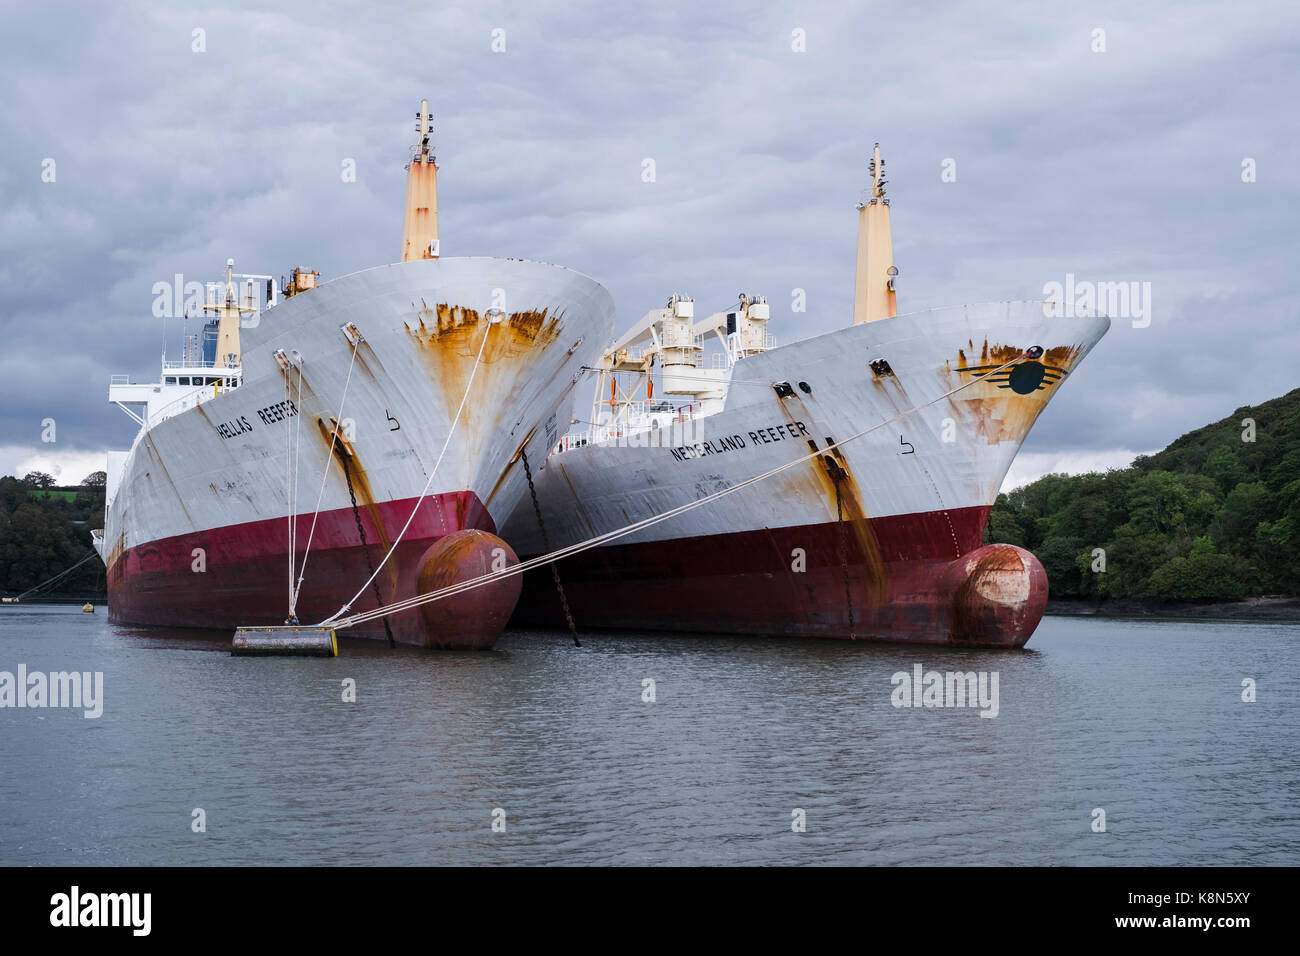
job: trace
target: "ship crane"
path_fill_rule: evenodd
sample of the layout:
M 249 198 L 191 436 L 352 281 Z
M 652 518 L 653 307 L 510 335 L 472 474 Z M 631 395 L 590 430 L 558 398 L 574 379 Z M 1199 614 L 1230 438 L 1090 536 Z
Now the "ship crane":
M 694 418 L 722 410 L 731 369 L 746 356 L 770 349 L 774 342 L 766 330 L 770 312 L 766 297 L 741 293 L 737 305 L 696 322 L 692 298 L 674 293 L 663 308 L 650 311 L 607 349 L 596 366 L 599 376 L 589 422 L 598 429 L 592 440 L 599 441 L 626 433 L 668 424 L 684 414 Z M 665 402 L 654 403 L 653 367 L 659 365 L 662 394 L 690 398 L 684 410 Z M 716 336 L 723 350 L 713 367 L 703 367 L 703 342 L 710 333 Z M 629 388 L 620 388 L 616 373 L 632 373 L 637 376 Z M 644 387 L 644 401 L 636 398 Z
M 724 351 L 727 367 L 731 367 L 746 356 L 762 352 L 774 347 L 774 339 L 766 332 L 770 311 L 766 297 L 741 293 L 738 297 L 738 305 L 730 310 L 718 312 L 696 323 L 692 330 L 699 339 L 712 333 L 716 335 Z

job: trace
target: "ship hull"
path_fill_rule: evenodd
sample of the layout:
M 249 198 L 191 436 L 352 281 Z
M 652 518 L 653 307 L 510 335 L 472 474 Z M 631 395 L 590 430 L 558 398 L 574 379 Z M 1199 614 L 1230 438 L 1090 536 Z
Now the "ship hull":
M 102 549 L 107 568 L 110 618 L 123 623 L 208 628 L 281 624 L 290 616 L 290 580 L 303 575 L 294 613 L 302 623 L 316 623 L 343 609 L 356 613 L 421 594 L 421 581 L 455 582 L 484 572 L 500 551 L 517 560 L 495 531 L 526 490 L 520 459 L 526 447 L 541 455 L 570 416 L 574 387 L 612 328 L 613 301 L 599 284 L 568 269 L 516 260 L 456 259 L 407 262 L 340 278 L 285 301 L 242 330 L 244 384 L 218 396 L 197 395 L 193 405 L 149 423 L 111 480 Z M 518 580 L 453 598 L 434 615 L 416 608 L 358 625 L 343 634 L 424 646 L 489 647 L 504 626 L 518 592 Z M 275 362 L 277 349 L 297 360 L 287 372 Z M 373 586 L 361 587 L 377 568 Z
M 755 475 L 789 465 L 771 477 L 683 514 L 562 560 L 557 567 L 578 626 L 1019 648 L 1030 638 L 1045 608 L 1048 583 L 1038 560 L 1018 547 L 982 544 L 989 510 L 1018 448 L 1047 402 L 1110 325 L 1106 318 L 1047 319 L 1040 303 L 1004 303 L 931 312 L 857 326 L 747 358 L 737 365 L 723 411 L 666 433 L 577 448 L 551 457 L 536 483 L 550 547 L 568 546 L 740 484 Z M 515 618 L 521 623 L 558 625 L 559 600 L 548 570 L 529 572 Z M 523 501 L 503 531 L 523 556 L 546 552 L 530 502 Z M 1043 350 L 1037 360 L 1017 358 L 1033 347 Z
M 110 618 L 118 622 L 182 628 L 224 629 L 280 623 L 285 619 L 289 585 L 285 519 L 276 518 L 169 537 L 130 550 L 109 569 Z M 305 580 L 295 610 L 300 621 L 313 623 L 331 617 L 380 563 L 388 549 L 377 541 L 379 528 L 400 528 L 416 507 L 418 516 L 374 584 L 352 603 L 350 613 L 366 612 L 418 593 L 420 558 L 431 547 L 447 538 L 446 527 L 496 534 L 495 524 L 481 502 L 469 491 L 384 503 L 368 508 L 360 517 L 363 528 L 369 528 L 367 545 L 361 545 L 356 525 L 358 516 L 349 508 L 319 514 L 316 531 L 322 541 L 340 543 L 298 551 L 296 566 L 307 556 Z M 518 588 L 478 589 L 453 598 L 456 614 L 436 631 L 429 630 L 419 612 L 399 612 L 342 630 L 344 636 L 388 640 L 414 646 L 482 649 L 491 646 L 508 620 Z M 304 544 L 311 529 L 310 516 L 299 516 L 299 538 Z M 487 567 L 465 567 L 462 578 L 486 573 Z M 196 563 L 196 554 L 204 554 L 203 563 Z
M 1019 550 L 995 553 L 998 574 L 973 595 L 950 583 L 965 577 L 962 559 L 952 559 L 951 521 L 968 553 L 977 552 L 988 508 L 885 518 L 842 529 L 838 523 L 757 530 L 600 549 L 565 560 L 559 567 L 571 613 L 586 626 L 605 628 L 1004 647 L 1023 647 L 1039 622 L 1047 600 L 1047 580 L 1033 556 Z M 516 618 L 519 623 L 548 627 L 566 626 L 550 572 L 527 574 Z M 774 571 L 774 556 L 788 556 L 802 550 L 807 564 L 801 571 Z M 891 556 L 872 559 L 857 543 L 865 530 Z M 941 556 L 929 558 L 901 557 L 920 550 Z

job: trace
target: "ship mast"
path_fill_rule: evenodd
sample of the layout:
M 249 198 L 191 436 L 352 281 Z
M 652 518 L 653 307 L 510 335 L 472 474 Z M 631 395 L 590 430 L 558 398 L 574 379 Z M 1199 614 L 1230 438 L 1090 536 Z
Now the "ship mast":
M 403 234 L 401 261 L 438 258 L 437 199 L 436 177 L 437 165 L 429 142 L 431 131 L 427 100 L 422 100 L 416 129 L 421 134 L 414 158 L 407 166 L 408 175 Z
M 869 198 L 858 204 L 859 218 L 853 319 L 854 325 L 892 317 L 897 314 L 896 294 L 894 289 L 897 272 L 893 262 L 889 202 L 885 195 L 884 162 L 877 142 L 868 168 L 873 180 Z
M 215 313 L 218 318 L 216 367 L 239 368 L 241 364 L 240 330 L 240 316 L 252 313 L 256 311 L 251 300 L 244 306 L 239 306 L 233 279 L 234 259 L 228 259 L 226 270 L 224 297 L 219 305 L 215 300 L 204 303 L 204 311 Z

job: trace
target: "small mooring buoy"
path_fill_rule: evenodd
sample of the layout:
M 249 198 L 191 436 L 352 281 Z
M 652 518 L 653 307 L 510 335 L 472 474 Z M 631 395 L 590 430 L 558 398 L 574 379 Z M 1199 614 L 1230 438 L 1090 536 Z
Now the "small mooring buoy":
M 82 611 L 85 613 L 94 613 L 94 605 L 89 602 L 82 606 Z
M 238 628 L 232 640 L 231 651 L 232 656 L 337 656 L 337 642 L 333 627 L 289 626 L 247 627 Z

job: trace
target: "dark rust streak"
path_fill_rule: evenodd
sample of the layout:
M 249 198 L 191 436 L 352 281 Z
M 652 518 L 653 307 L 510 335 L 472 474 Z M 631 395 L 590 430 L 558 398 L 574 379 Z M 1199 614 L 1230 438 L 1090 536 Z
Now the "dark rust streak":
M 1059 346 L 1049 349 L 1043 357 L 1044 363 L 1070 369 L 1077 360 L 1082 348 L 1078 345 L 1073 346 Z
M 861 493 L 854 478 L 847 468 L 847 461 L 840 449 L 829 449 L 809 463 L 833 514 L 843 517 L 857 543 L 864 570 L 860 577 L 864 581 L 868 607 L 876 606 L 883 602 L 886 592 L 886 566 L 861 502 Z M 795 419 L 787 404 L 788 398 L 779 398 L 778 403 L 789 424 L 795 429 Z M 808 422 L 813 422 L 814 418 L 803 399 L 797 395 L 793 398 L 798 401 Z M 857 624 L 865 623 L 863 618 L 859 618 Z
M 582 502 L 581 498 L 576 491 L 562 463 L 557 461 L 554 466 L 558 468 L 559 473 L 567 486 L 580 516 L 586 524 L 589 532 L 593 537 L 597 533 L 593 524 Z
M 350 468 L 353 487 L 355 494 L 370 516 L 371 522 L 386 553 L 392 544 L 375 501 L 366 471 L 361 464 L 351 443 L 346 440 L 339 425 L 335 422 L 337 437 L 334 442 L 334 454 L 342 466 Z M 333 433 L 330 428 L 322 419 L 317 418 L 317 426 L 328 449 Z M 396 587 L 396 565 L 390 561 L 386 566 L 390 587 Z
M 833 512 L 842 510 L 843 518 L 848 525 L 857 546 L 862 567 L 859 577 L 865 587 L 868 607 L 878 606 L 884 600 L 886 591 L 886 566 L 861 502 L 861 494 L 855 479 L 845 466 L 844 461 L 835 457 L 828 451 L 816 459 L 813 470 L 822 487 L 823 494 Z M 837 506 L 837 476 L 839 497 Z
M 501 488 L 510 474 L 514 464 L 518 457 L 517 454 L 514 458 L 510 459 L 506 466 L 503 470 L 483 503 L 485 507 L 490 508 L 495 496 Z

